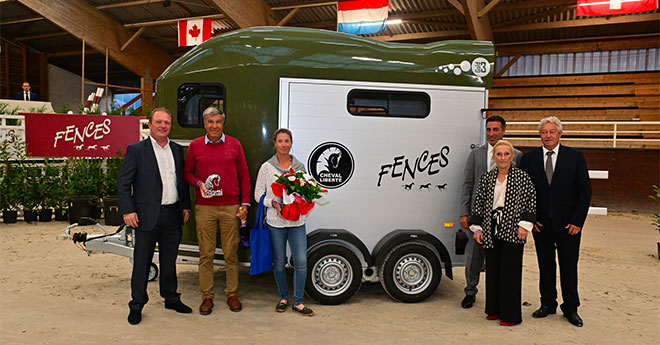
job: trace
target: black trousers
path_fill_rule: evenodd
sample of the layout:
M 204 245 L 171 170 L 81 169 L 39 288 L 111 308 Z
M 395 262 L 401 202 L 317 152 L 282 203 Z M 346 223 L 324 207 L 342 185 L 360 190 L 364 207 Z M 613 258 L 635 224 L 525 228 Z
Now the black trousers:
M 151 264 L 156 244 L 158 242 L 159 252 L 160 279 L 159 277 L 160 295 L 164 298 L 166 303 L 173 303 L 180 300 L 180 295 L 177 291 L 176 262 L 179 244 L 181 240 L 182 234 L 177 213 L 179 208 L 170 208 L 161 210 L 156 225 L 151 231 L 134 231 L 134 258 L 131 281 L 131 295 L 132 299 L 129 303 L 130 310 L 141 310 L 148 301 L 147 286 L 149 269 Z
M 569 235 L 567 229 L 557 232 L 553 232 L 552 224 L 544 224 L 541 232 L 533 232 L 540 274 L 539 288 L 541 296 L 541 304 L 549 307 L 555 311 L 557 304 L 556 275 L 556 265 L 555 252 L 557 252 L 560 274 L 560 278 L 563 302 L 560 309 L 565 313 L 575 312 L 580 304 L 578 289 L 578 268 L 579 250 L 581 238 L 581 232 L 575 235 Z
M 487 315 L 499 315 L 500 320 L 516 324 L 522 322 L 521 307 L 522 273 L 523 251 L 524 245 L 509 242 L 494 238 L 493 240 L 494 248 L 485 249 L 486 269 L 486 306 L 485 311 Z

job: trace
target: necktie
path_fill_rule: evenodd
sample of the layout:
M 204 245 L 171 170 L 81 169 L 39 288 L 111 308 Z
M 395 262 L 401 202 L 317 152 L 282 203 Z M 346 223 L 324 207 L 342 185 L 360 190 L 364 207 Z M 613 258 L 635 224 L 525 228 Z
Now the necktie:
M 553 173 L 552 156 L 554 153 L 554 151 L 549 151 L 546 153 L 547 157 L 545 166 L 545 170 L 548 183 L 550 186 L 552 179 Z
M 29 99 L 26 91 L 24 91 L 24 101 L 28 101 Z

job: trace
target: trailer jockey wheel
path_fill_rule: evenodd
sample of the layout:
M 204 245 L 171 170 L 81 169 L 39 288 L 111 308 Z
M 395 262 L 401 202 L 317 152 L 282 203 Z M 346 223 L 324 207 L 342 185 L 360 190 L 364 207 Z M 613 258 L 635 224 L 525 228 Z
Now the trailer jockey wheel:
M 154 263 L 152 262 L 150 265 L 148 277 L 148 281 L 155 281 L 158 276 L 159 272 L 158 266 Z
M 356 255 L 348 248 L 339 244 L 326 244 L 314 249 L 308 254 L 307 265 L 308 270 L 305 290 L 309 296 L 320 303 L 328 305 L 335 305 L 343 303 L 352 297 L 359 289 L 362 282 L 362 271 L 360 262 Z
M 381 283 L 386 292 L 395 300 L 407 303 L 413 303 L 423 301 L 434 293 L 440 282 L 442 272 L 439 260 L 434 252 L 426 246 L 420 243 L 412 242 L 406 242 L 394 247 L 386 256 L 382 265 L 380 266 L 379 275 Z

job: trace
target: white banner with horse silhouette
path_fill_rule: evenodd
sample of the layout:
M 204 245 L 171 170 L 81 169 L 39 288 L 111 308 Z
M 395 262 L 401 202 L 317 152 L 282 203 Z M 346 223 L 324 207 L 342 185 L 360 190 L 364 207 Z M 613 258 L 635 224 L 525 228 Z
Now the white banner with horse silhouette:
M 127 116 L 81 115 L 46 114 L 29 114 L 20 114 L 25 116 L 25 138 L 27 146 L 27 155 L 37 157 L 111 157 L 124 154 L 128 145 L 140 140 L 140 123 L 141 117 Z

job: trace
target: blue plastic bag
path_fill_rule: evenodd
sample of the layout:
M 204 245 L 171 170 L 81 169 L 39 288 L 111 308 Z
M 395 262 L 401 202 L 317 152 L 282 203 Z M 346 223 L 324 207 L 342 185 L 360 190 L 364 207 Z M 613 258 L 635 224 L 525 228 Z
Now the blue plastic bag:
M 250 231 L 250 275 L 256 275 L 271 271 L 272 269 L 272 251 L 269 230 L 264 225 L 264 207 L 263 202 L 265 197 L 265 193 L 260 199 L 255 220 L 255 225 Z

